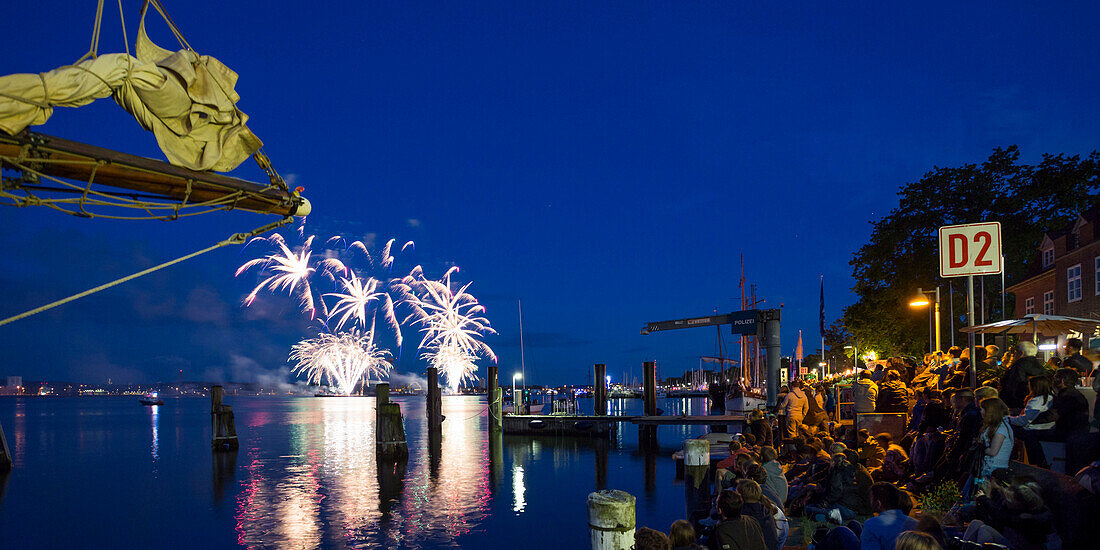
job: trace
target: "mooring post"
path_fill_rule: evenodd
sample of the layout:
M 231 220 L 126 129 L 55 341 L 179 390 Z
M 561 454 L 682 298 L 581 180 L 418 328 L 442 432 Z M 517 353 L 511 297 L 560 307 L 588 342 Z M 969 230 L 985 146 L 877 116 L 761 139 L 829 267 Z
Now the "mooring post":
M 235 428 L 234 417 L 231 406 L 223 404 L 224 388 L 220 385 L 213 385 L 211 389 L 212 440 L 212 447 L 214 451 L 236 450 L 240 447 Z
M 376 446 L 379 468 L 384 468 L 384 463 L 407 459 L 408 453 L 400 405 L 389 400 L 389 383 L 380 383 L 375 386 L 376 404 L 376 421 L 375 425 L 376 437 Z
M 653 361 L 647 361 L 643 363 L 643 388 L 644 414 L 647 416 L 657 416 L 656 390 L 656 363 Z M 657 426 L 643 425 L 639 427 L 639 439 L 640 445 L 643 449 L 651 451 L 656 450 L 658 446 L 657 439 Z
M 2 425 L 0 425 L 0 472 L 5 472 L 11 470 L 13 467 L 13 461 Z
M 487 395 L 490 430 L 501 430 L 501 400 L 502 398 L 499 386 L 499 367 L 495 365 L 489 365 L 487 368 Z
M 780 346 L 780 328 L 781 310 L 776 309 L 762 311 L 765 327 L 765 336 L 764 340 L 766 351 L 767 385 L 767 401 L 768 407 L 774 407 L 777 403 L 781 367 Z
M 443 420 L 441 410 L 441 390 L 439 386 L 438 371 L 437 367 L 427 367 L 427 399 L 426 404 L 429 427 L 440 427 Z
M 656 361 L 647 361 L 643 363 L 644 403 L 644 411 L 646 416 L 657 416 L 656 370 Z
M 606 364 L 594 364 L 594 378 L 593 382 L 594 392 L 594 414 L 598 416 L 606 416 L 608 413 L 608 392 L 606 376 Z
M 620 490 L 602 490 L 591 493 L 588 497 L 587 502 L 591 550 L 631 550 L 635 547 L 636 499 L 630 494 Z
M 689 439 L 684 441 L 683 449 L 684 453 L 684 471 L 685 493 L 686 517 L 692 517 L 693 512 L 700 511 L 709 511 L 712 501 L 709 441 L 704 439 Z

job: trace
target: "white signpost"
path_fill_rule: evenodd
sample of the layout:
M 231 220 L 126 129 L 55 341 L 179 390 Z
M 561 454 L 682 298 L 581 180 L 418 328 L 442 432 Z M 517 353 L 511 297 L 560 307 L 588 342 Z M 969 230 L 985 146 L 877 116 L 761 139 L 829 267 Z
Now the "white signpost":
M 1001 227 L 999 222 L 981 223 L 945 226 L 939 227 L 939 254 L 940 276 L 944 278 L 967 276 L 968 280 L 968 326 L 974 326 L 973 275 L 999 274 L 1003 272 L 1001 242 Z M 970 358 L 970 386 L 976 386 L 975 343 L 975 333 L 970 333 L 968 338 Z

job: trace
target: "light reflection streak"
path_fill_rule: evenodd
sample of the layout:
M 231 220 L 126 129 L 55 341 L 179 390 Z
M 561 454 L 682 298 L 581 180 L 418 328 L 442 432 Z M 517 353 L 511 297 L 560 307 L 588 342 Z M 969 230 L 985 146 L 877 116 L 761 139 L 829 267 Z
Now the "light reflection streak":
M 157 472 L 157 466 L 159 446 L 159 405 L 154 405 L 150 407 L 152 431 L 151 453 L 152 457 L 153 470 L 154 476 Z
M 525 495 L 526 490 L 523 467 L 518 464 L 513 464 L 513 511 L 518 514 L 523 512 L 526 506 Z
M 423 399 L 402 403 L 411 454 L 408 465 L 390 463 L 379 465 L 375 451 L 375 399 L 354 397 L 297 400 L 287 420 L 290 425 L 292 456 L 264 457 L 261 445 L 249 449 L 242 471 L 242 489 L 237 500 L 238 543 L 249 548 L 386 547 L 419 548 L 451 542 L 472 531 L 488 514 L 490 496 L 488 444 L 484 428 L 484 399 L 448 395 L 443 399 L 444 421 L 440 465 L 435 477 L 428 474 L 427 431 L 424 427 Z M 387 487 L 380 487 L 379 468 L 385 468 Z
M 23 467 L 25 458 L 26 448 L 26 405 L 21 398 L 17 398 L 15 409 L 15 417 L 13 427 L 14 451 L 13 450 L 14 457 L 13 462 L 15 467 Z

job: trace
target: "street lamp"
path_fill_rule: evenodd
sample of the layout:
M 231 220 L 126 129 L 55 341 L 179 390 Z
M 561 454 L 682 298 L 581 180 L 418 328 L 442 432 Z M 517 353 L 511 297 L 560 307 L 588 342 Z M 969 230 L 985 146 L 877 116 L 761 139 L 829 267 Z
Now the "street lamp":
M 930 318 L 930 333 L 929 338 L 930 354 L 940 349 L 940 290 L 937 286 L 935 290 L 925 291 L 918 287 L 918 294 L 909 302 L 910 307 L 924 307 L 930 304 L 929 297 L 933 294 L 935 295 L 934 310 L 934 321 L 935 333 L 934 338 L 932 332 L 932 321 L 933 309 L 929 310 Z
M 844 349 L 853 349 L 853 372 L 858 369 L 858 339 L 854 345 L 848 345 L 844 346 Z
M 522 380 L 522 374 L 518 372 L 513 375 L 513 406 L 514 414 L 521 414 L 520 408 L 520 404 L 522 400 L 522 394 L 517 400 L 516 385 L 517 380 Z

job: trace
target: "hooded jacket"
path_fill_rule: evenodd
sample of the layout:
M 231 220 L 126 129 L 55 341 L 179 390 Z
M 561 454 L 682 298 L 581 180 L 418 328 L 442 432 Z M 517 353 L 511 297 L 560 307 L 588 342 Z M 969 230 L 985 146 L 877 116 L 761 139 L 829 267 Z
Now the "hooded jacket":
M 872 380 L 860 378 L 853 385 L 853 389 L 854 407 L 856 412 L 867 413 L 871 413 L 875 412 L 877 396 L 878 396 L 878 387 Z
M 882 383 L 879 389 L 875 405 L 875 412 L 886 413 L 907 412 L 909 399 L 908 392 L 904 384 L 899 381 L 889 381 Z

